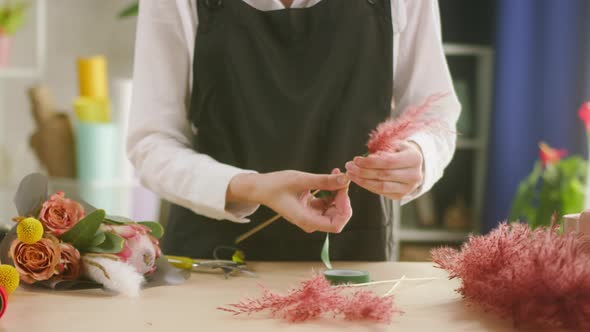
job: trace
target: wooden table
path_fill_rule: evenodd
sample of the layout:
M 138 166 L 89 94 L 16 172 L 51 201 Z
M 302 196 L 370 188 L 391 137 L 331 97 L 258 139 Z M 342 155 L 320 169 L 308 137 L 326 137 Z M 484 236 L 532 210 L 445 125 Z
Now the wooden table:
M 45 332 L 81 331 L 85 332 L 144 331 L 201 331 L 205 332 L 224 331 L 274 331 L 278 329 L 291 331 L 513 331 L 511 323 L 497 318 L 474 308 L 466 307 L 458 294 L 454 290 L 459 286 L 457 281 L 449 281 L 445 272 L 435 268 L 429 263 L 336 263 L 334 267 L 369 270 L 373 280 L 385 280 L 402 277 L 437 277 L 441 279 L 428 281 L 404 282 L 395 292 L 395 302 L 406 314 L 396 317 L 391 325 L 364 323 L 325 319 L 297 324 L 292 324 L 276 319 L 271 319 L 265 314 L 248 317 L 235 316 L 215 309 L 219 306 L 237 302 L 245 296 L 256 296 L 260 294 L 257 284 L 261 283 L 274 290 L 283 292 L 300 281 L 311 277 L 312 269 L 321 270 L 321 265 L 314 263 L 250 263 L 250 267 L 259 274 L 259 279 L 240 276 L 226 280 L 219 274 L 193 274 L 188 283 L 178 286 L 157 287 L 144 290 L 140 298 L 129 298 L 109 295 L 99 290 L 61 292 L 18 290 L 11 296 L 7 312 L 0 322 L 0 331 Z M 391 285 L 382 285 L 371 288 L 377 293 L 385 293 Z

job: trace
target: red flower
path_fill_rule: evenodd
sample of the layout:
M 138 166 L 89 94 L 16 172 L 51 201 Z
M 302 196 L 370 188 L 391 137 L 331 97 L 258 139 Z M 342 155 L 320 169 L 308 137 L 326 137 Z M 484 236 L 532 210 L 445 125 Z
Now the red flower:
M 567 155 L 567 150 L 563 149 L 555 149 L 543 142 L 539 144 L 540 152 L 540 157 L 543 167 L 554 164 L 558 162 Z
M 585 126 L 587 131 L 590 131 L 590 102 L 586 102 L 581 105 L 579 109 L 578 114 L 580 118 L 583 122 Z

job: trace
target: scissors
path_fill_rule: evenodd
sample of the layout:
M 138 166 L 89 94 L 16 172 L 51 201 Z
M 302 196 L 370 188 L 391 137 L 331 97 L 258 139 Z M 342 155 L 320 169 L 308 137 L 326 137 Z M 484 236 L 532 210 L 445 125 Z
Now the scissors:
M 166 256 L 169 263 L 178 268 L 189 271 L 196 272 L 209 273 L 216 272 L 220 270 L 223 272 L 225 278 L 228 279 L 233 274 L 241 273 L 251 277 L 256 277 L 256 274 L 248 269 L 245 263 L 241 263 L 230 260 L 206 260 L 200 261 L 188 257 L 176 256 Z

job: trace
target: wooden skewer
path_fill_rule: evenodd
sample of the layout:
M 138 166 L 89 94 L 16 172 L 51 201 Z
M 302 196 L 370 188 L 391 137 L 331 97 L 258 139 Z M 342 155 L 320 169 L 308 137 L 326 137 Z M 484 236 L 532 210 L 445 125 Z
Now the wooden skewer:
M 276 214 L 276 215 L 268 219 L 267 220 L 248 231 L 236 238 L 235 243 L 235 244 L 239 244 L 239 243 L 253 235 L 269 225 L 280 218 L 282 217 L 278 214 Z
M 281 215 L 277 214 L 276 215 L 268 219 L 250 230 L 241 235 L 236 238 L 235 243 L 236 245 L 255 234 L 266 227 L 271 224 L 275 221 L 281 218 Z M 311 194 L 314 196 L 321 190 L 316 190 Z

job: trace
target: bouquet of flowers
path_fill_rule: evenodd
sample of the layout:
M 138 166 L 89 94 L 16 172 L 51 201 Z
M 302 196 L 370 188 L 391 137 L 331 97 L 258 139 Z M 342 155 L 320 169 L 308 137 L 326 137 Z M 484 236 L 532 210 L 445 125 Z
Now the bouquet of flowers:
M 8 263 L 14 266 L 19 273 L 21 282 L 28 285 L 38 285 L 55 289 L 88 288 L 101 288 L 131 296 L 137 296 L 145 280 L 162 280 L 166 283 L 175 283 L 185 278 L 169 278 L 175 270 L 170 268 L 166 260 L 160 258 L 162 254 L 157 240 L 163 235 L 163 228 L 157 222 L 136 222 L 120 217 L 106 216 L 105 211 L 97 209 L 82 201 L 69 198 L 62 191 L 47 196 L 47 178 L 39 174 L 33 174 L 26 177 L 21 183 L 15 198 L 15 203 L 20 216 L 13 219 L 18 224 L 9 232 L 0 245 L 0 257 L 3 263 Z

